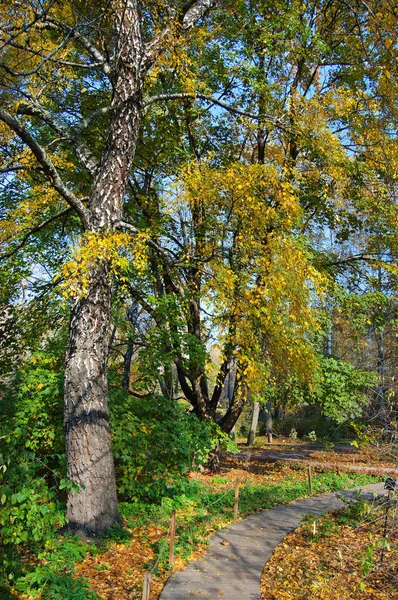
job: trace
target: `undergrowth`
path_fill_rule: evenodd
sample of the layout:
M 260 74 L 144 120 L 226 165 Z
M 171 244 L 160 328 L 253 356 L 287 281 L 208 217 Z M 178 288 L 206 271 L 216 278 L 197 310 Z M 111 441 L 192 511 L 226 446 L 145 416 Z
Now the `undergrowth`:
M 176 561 L 185 562 L 196 551 L 205 545 L 210 534 L 233 520 L 234 484 L 227 485 L 228 478 L 217 475 L 205 482 L 192 480 L 187 481 L 182 494 L 171 499 L 164 497 L 161 503 L 156 504 L 139 501 L 120 503 L 120 509 L 124 522 L 124 527 L 114 527 L 98 539 L 96 544 L 86 542 L 74 536 L 60 536 L 47 540 L 45 549 L 35 554 L 32 550 L 25 554 L 22 546 L 18 554 L 19 567 L 0 594 L 0 598 L 7 598 L 7 591 L 11 588 L 17 593 L 39 599 L 94 600 L 100 597 L 89 585 L 86 578 L 74 576 L 75 565 L 87 556 L 96 555 L 100 558 L 95 569 L 108 571 L 109 565 L 101 562 L 100 557 L 113 544 L 128 546 L 137 543 L 138 537 L 141 544 L 151 546 L 155 557 L 145 565 L 145 569 L 164 578 L 168 571 L 168 528 L 172 510 L 177 510 L 177 533 L 175 551 Z M 240 488 L 239 513 L 241 517 L 308 495 L 308 486 L 306 480 L 292 479 L 291 475 L 277 483 L 259 484 L 249 482 Z M 378 480 L 375 476 L 356 474 L 338 474 L 334 472 L 322 472 L 313 477 L 314 493 L 318 494 L 343 488 L 361 486 Z M 155 541 L 145 532 L 155 526 L 160 533 Z M 130 598 L 140 598 L 141 589 L 130 590 Z

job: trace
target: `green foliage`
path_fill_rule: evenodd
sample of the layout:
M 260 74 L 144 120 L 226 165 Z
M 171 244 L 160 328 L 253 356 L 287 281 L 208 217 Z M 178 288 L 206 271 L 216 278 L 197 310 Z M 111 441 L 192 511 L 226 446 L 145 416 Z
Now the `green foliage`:
M 72 485 L 65 477 L 65 458 L 62 426 L 63 392 L 62 361 L 55 359 L 53 355 L 42 351 L 32 355 L 16 376 L 6 382 L 1 405 L 0 420 L 1 431 L 0 444 L 0 592 L 6 594 L 9 587 L 32 598 L 39 598 L 93 600 L 97 598 L 84 580 L 73 578 L 74 563 L 85 557 L 88 547 L 77 538 L 67 537 L 57 539 L 57 531 L 66 524 L 64 505 L 64 497 Z
M 18 373 L 15 379 L 11 379 L 6 388 L 3 407 L 0 416 L 8 426 L 12 425 L 16 437 L 24 447 L 35 452 L 40 450 L 41 456 L 64 451 L 62 424 L 63 406 L 62 393 L 63 379 L 59 363 L 54 357 L 43 352 L 34 354 Z
M 79 562 L 86 556 L 89 546 L 76 537 L 67 536 L 54 540 L 48 541 L 45 550 L 38 555 L 39 564 L 29 566 L 27 572 L 18 577 L 13 587 L 17 591 L 28 595 L 32 598 L 50 598 L 56 600 L 95 600 L 99 598 L 90 588 L 85 578 L 77 578 L 73 577 L 75 563 Z
M 113 448 L 116 465 L 119 493 L 121 497 L 130 500 L 144 499 L 147 501 L 160 502 L 164 496 L 171 498 L 183 491 L 186 484 L 185 476 L 189 468 L 200 465 L 222 437 L 216 424 L 211 421 L 200 422 L 194 415 L 184 413 L 180 407 L 172 405 L 170 401 L 160 396 L 149 396 L 144 399 L 133 398 L 122 391 L 114 391 L 111 401 L 111 418 L 113 434 Z
M 297 416 L 285 419 L 281 426 L 285 435 L 289 434 L 290 428 L 295 428 L 300 436 L 308 436 L 313 430 L 318 438 L 329 435 L 331 429 L 336 429 L 336 424 L 341 428 L 342 424 L 350 421 L 361 416 L 363 409 L 369 401 L 365 391 L 376 381 L 375 373 L 358 369 L 348 362 L 331 357 L 320 357 L 318 367 L 314 378 L 316 383 L 311 387 L 301 385 L 295 378 L 291 377 L 282 385 L 274 386 L 271 390 L 271 395 L 274 401 L 281 404 L 286 408 L 292 408 L 296 410 Z M 301 418 L 298 409 L 311 406 L 321 412 L 322 416 L 314 414 L 314 409 L 308 418 Z M 328 424 L 324 417 L 331 419 L 333 422 Z
M 99 596 L 95 592 L 91 590 L 88 583 L 85 578 L 78 578 L 76 579 L 69 574 L 65 574 L 53 569 L 50 565 L 37 568 L 31 573 L 19 581 L 15 588 L 18 591 L 30 594 L 30 598 L 41 598 L 45 597 L 54 600 L 98 600 Z
M 379 430 L 375 429 L 370 426 L 366 425 L 362 423 L 351 423 L 351 426 L 355 434 L 356 439 L 351 442 L 351 445 L 358 448 L 361 447 L 366 447 L 372 445 L 376 445 L 378 439 L 382 439 L 383 432 Z
M 374 567 L 376 554 L 380 546 L 380 542 L 372 541 L 361 554 L 361 568 L 363 576 L 366 577 L 371 569 Z
M 304 436 L 304 439 L 306 439 L 311 442 L 316 442 L 317 440 L 317 436 L 315 431 L 313 430 L 308 433 L 308 434 Z
M 315 431 L 318 439 L 331 437 L 335 440 L 346 435 L 349 429 L 345 424 L 337 428 L 335 422 L 322 416 L 314 407 L 305 407 L 302 409 L 298 410 L 293 413 L 288 414 L 281 419 L 273 421 L 273 427 L 278 434 L 283 436 L 288 437 L 292 440 L 301 439 L 308 435 L 311 431 Z
M 184 357 L 184 363 L 188 372 L 193 372 L 197 369 L 204 370 L 206 364 L 209 360 L 208 352 L 205 345 L 194 335 L 187 330 L 187 320 L 189 313 L 190 300 L 189 293 L 186 291 L 187 297 L 183 298 L 174 296 L 170 294 L 163 294 L 157 298 L 151 295 L 146 298 L 146 302 L 152 307 L 153 313 L 156 317 L 156 321 L 146 334 L 145 344 L 138 355 L 139 370 L 144 376 L 146 380 L 157 382 L 160 371 L 172 363 L 177 348 L 180 355 Z
M 375 380 L 374 374 L 354 368 L 350 363 L 330 357 L 321 359 L 321 363 L 322 373 L 320 382 L 316 387 L 313 393 L 313 397 L 316 403 L 321 406 L 324 415 L 333 419 L 338 423 L 350 419 L 360 416 L 362 409 L 367 402 L 367 398 L 364 393 L 367 387 L 371 385 Z
M 338 512 L 336 518 L 336 522 L 340 525 L 348 525 L 355 528 L 363 518 L 368 515 L 371 508 L 369 502 L 362 497 L 359 491 L 355 491 L 354 498 L 347 497 L 342 494 L 339 494 L 339 498 L 343 502 L 345 506 L 343 510 Z
M 7 383 L 0 413 L 1 436 L 0 471 L 1 494 L 0 499 L 1 506 L 0 553 L 3 574 L 12 574 L 18 564 L 17 548 L 23 545 L 32 549 L 43 546 L 65 522 L 62 498 L 59 493 L 60 489 L 68 489 L 70 485 L 65 479 L 65 464 L 62 429 L 62 380 L 57 363 L 53 358 L 41 353 L 33 356 L 15 378 Z

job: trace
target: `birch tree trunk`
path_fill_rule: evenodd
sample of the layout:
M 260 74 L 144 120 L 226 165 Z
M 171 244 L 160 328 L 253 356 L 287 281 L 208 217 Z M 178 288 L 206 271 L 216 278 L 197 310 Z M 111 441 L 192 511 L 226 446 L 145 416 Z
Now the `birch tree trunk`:
M 107 366 L 112 298 L 112 283 L 108 265 L 103 261 L 96 264 L 91 271 L 89 289 L 85 297 L 76 301 L 73 308 L 67 350 L 65 380 L 65 415 L 64 420 L 66 435 L 67 475 L 78 487 L 69 494 L 67 505 L 67 517 L 71 527 L 94 532 L 107 528 L 119 520 L 117 504 L 116 484 L 109 425 Z M 88 229 L 97 233 L 113 231 L 121 221 L 124 196 L 137 141 L 143 80 L 141 69 L 142 53 L 139 13 L 135 0 L 115 2 L 115 27 L 117 38 L 114 91 L 105 146 L 90 195 Z
M 67 470 L 69 479 L 78 485 L 79 489 L 71 492 L 68 498 L 67 515 L 70 527 L 82 529 L 92 532 L 107 528 L 119 519 L 116 494 L 115 474 L 112 454 L 109 424 L 107 371 L 108 343 L 111 309 L 111 293 L 106 266 L 101 264 L 92 275 L 89 297 L 75 303 L 72 313 L 67 351 L 65 389 L 65 425 L 67 456 Z

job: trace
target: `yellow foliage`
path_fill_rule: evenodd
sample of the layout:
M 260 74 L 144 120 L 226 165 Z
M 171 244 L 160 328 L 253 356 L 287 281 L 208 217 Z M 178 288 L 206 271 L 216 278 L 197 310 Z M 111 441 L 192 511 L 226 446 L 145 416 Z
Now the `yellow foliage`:
M 80 245 L 71 260 L 65 263 L 58 278 L 62 280 L 60 287 L 66 297 L 81 298 L 87 296 L 90 290 L 92 272 L 99 265 L 106 265 L 110 278 L 116 276 L 122 286 L 127 283 L 129 276 L 129 270 L 132 265 L 141 276 L 147 268 L 147 242 L 149 235 L 145 232 L 140 232 L 132 238 L 130 234 L 121 232 L 108 232 L 102 233 L 88 232 L 83 237 Z
M 296 234 L 296 228 L 300 223 L 301 211 L 295 190 L 285 173 L 273 165 L 235 163 L 224 169 L 216 169 L 207 164 L 189 164 L 182 176 L 183 189 L 177 188 L 180 203 L 185 202 L 191 212 L 196 234 L 196 259 L 203 257 L 202 282 L 204 303 L 212 309 L 213 322 L 226 341 L 236 348 L 235 355 L 239 365 L 239 379 L 243 395 L 245 386 L 249 387 L 252 394 L 259 394 L 269 380 L 271 372 L 295 372 L 298 378 L 307 381 L 314 370 L 316 360 L 307 337 L 319 327 L 312 305 L 315 297 L 320 298 L 327 281 L 311 264 L 310 256 Z

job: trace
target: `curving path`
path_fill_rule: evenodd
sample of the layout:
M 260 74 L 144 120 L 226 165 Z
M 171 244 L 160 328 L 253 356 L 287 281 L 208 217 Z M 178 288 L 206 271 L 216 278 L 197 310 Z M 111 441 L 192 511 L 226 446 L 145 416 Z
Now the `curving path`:
M 276 462 L 280 461 L 300 463 L 306 466 L 310 466 L 331 469 L 337 469 L 382 475 L 389 475 L 394 476 L 398 475 L 398 469 L 391 467 L 369 466 L 361 464 L 322 462 L 311 459 L 306 460 L 309 455 L 316 449 L 320 449 L 324 446 L 314 444 L 311 446 L 293 446 L 289 448 L 288 444 L 275 445 L 271 449 L 271 445 L 264 451 L 258 451 L 248 450 L 232 455 L 235 458 L 244 459 L 248 461 L 269 462 Z M 354 460 L 356 452 L 352 446 L 333 447 L 333 452 L 348 452 L 352 453 Z
M 184 571 L 174 572 L 167 582 L 159 600 L 192 600 L 196 598 L 206 600 L 215 600 L 219 598 L 226 600 L 261 600 L 260 585 L 262 572 L 274 549 L 283 539 L 288 534 L 299 526 L 304 515 L 311 514 L 318 516 L 342 507 L 343 503 L 335 492 L 329 494 L 303 499 L 254 514 L 239 522 L 235 522 L 211 536 L 208 549 L 202 558 L 189 564 Z M 362 495 L 372 498 L 376 494 L 383 493 L 383 483 L 362 486 Z M 353 497 L 355 489 L 337 492 L 345 497 Z

